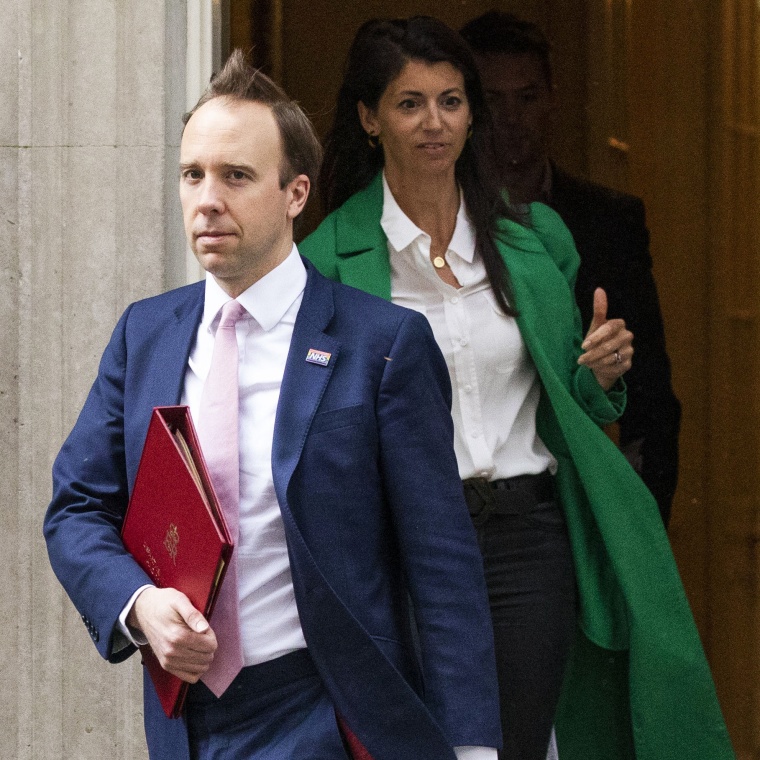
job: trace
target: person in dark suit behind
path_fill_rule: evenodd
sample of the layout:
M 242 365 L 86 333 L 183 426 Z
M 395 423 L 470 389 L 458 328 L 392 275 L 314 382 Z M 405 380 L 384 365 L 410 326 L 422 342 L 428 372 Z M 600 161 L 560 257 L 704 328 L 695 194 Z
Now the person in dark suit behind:
M 188 241 L 207 273 L 205 281 L 130 305 L 116 327 L 83 410 L 54 464 L 54 494 L 43 525 L 51 564 L 82 617 L 102 657 L 121 662 L 147 641 L 166 670 L 191 683 L 183 719 L 166 719 L 148 676 L 144 686 L 146 735 L 152 760 L 208 760 L 222 756 L 258 760 L 380 760 L 494 757 L 501 741 L 492 633 L 481 559 L 465 502 L 453 448 L 450 384 L 446 366 L 425 317 L 323 278 L 293 245 L 293 221 L 304 207 L 319 164 L 320 146 L 306 116 L 279 88 L 235 53 L 187 118 L 181 145 L 180 193 Z M 153 407 L 183 402 L 190 406 L 227 520 L 238 524 L 234 556 L 210 622 L 174 588 L 156 588 L 123 546 L 120 531 Z M 231 380 L 219 392 L 236 391 L 237 400 L 205 413 L 216 371 L 232 368 Z M 230 417 L 238 435 L 211 436 L 219 417 Z M 233 457 L 219 454 L 231 441 L 240 444 Z M 230 349 L 238 358 L 218 362 Z
M 475 53 L 494 119 L 498 171 L 514 205 L 542 201 L 555 209 L 571 232 L 581 259 L 575 289 L 585 331 L 593 318 L 593 293 L 598 286 L 607 291 L 609 316 L 622 318 L 635 337 L 635 361 L 626 376 L 628 399 L 626 410 L 619 421 L 619 445 L 656 498 L 663 521 L 667 527 L 678 476 L 678 440 L 681 410 L 671 384 L 671 373 L 657 291 L 653 277 L 644 207 L 640 199 L 567 174 L 549 159 L 549 138 L 556 111 L 549 44 L 538 26 L 502 12 L 491 11 L 467 23 L 460 32 Z

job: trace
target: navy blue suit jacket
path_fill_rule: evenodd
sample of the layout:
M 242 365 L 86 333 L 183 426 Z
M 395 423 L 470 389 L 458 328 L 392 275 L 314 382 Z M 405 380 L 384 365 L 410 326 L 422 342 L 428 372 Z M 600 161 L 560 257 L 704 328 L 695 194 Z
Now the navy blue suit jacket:
M 453 757 L 452 746 L 501 744 L 491 627 L 480 556 L 464 502 L 453 451 L 449 375 L 425 318 L 322 277 L 308 262 L 308 281 L 294 329 L 276 417 L 272 461 L 275 488 L 283 515 L 299 614 L 309 650 L 340 714 L 377 760 L 440 760 Z M 124 550 L 119 534 L 153 406 L 179 403 L 188 358 L 203 310 L 203 282 L 132 304 L 122 316 L 105 351 L 90 395 L 54 466 L 54 494 L 44 522 L 51 564 L 81 615 L 102 657 L 123 661 L 135 648 L 113 651 L 118 615 L 136 588 L 151 581 Z M 145 724 L 151 757 L 169 760 L 188 757 L 185 721 L 165 719 L 150 681 L 145 679 Z M 327 367 L 304 361 L 311 348 L 332 354 Z

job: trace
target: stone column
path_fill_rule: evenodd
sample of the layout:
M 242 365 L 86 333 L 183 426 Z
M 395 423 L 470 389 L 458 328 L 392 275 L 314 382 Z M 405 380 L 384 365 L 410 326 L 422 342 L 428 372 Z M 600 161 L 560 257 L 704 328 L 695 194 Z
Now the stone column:
M 10 0 L 0 11 L 0 400 L 0 552 L 2 646 L 0 650 L 0 758 L 98 760 L 147 758 L 142 725 L 141 670 L 138 657 L 116 668 L 100 660 L 77 613 L 51 573 L 40 525 L 50 496 L 50 466 L 59 446 L 74 422 L 96 371 L 97 361 L 120 313 L 131 300 L 158 292 L 185 279 L 184 240 L 177 198 L 178 143 L 185 102 L 186 0 Z

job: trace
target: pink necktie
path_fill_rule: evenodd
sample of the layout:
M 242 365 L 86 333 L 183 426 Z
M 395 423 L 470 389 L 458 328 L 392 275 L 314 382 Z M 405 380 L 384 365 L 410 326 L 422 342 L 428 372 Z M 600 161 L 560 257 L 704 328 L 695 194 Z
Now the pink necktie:
M 238 352 L 235 324 L 247 312 L 239 302 L 232 300 L 224 305 L 216 334 L 210 370 L 202 392 L 198 427 L 201 445 L 211 478 L 233 542 L 237 544 L 239 531 Z M 221 696 L 243 666 L 238 603 L 238 587 L 236 553 L 234 552 L 212 614 L 211 625 L 217 637 L 218 647 L 212 665 L 201 679 L 217 697 Z

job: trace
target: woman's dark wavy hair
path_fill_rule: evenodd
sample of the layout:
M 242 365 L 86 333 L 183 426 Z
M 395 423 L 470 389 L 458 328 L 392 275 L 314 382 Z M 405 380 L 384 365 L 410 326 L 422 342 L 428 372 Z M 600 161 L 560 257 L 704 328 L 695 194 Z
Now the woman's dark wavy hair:
M 445 24 L 431 17 L 417 16 L 407 19 L 367 21 L 360 27 L 350 49 L 338 98 L 334 123 L 325 140 L 325 153 L 320 178 L 320 185 L 325 212 L 329 213 L 344 203 L 350 196 L 366 187 L 384 165 L 383 149 L 371 147 L 359 118 L 357 105 L 360 101 L 371 110 L 375 110 L 389 83 L 398 76 L 405 65 L 412 59 L 429 63 L 448 62 L 463 74 L 465 89 L 472 116 L 472 133 L 456 163 L 456 178 L 462 189 L 467 210 L 476 232 L 476 247 L 484 263 L 491 286 L 501 308 L 510 316 L 517 313 L 508 303 L 511 293 L 507 270 L 494 242 L 494 234 L 498 219 L 504 217 L 515 218 L 502 195 L 494 169 L 491 119 L 473 56 L 463 39 Z

